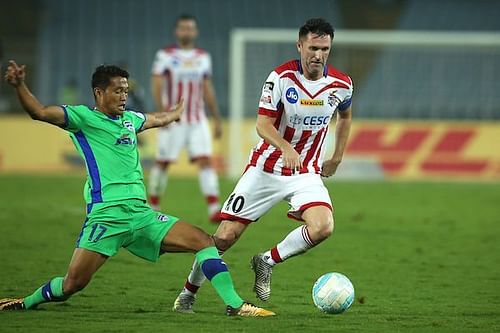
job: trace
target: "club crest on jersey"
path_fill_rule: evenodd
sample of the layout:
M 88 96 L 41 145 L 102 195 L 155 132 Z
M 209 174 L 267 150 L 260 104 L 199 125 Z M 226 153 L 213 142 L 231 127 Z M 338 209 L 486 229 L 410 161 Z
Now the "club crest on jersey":
M 305 99 L 300 99 L 300 105 L 305 106 L 322 106 L 324 105 L 324 101 L 323 100 Z
M 129 134 L 122 134 L 120 138 L 119 137 L 115 143 L 115 145 L 133 145 L 135 144 L 135 140 L 132 138 L 130 138 Z
M 285 96 L 287 100 L 290 104 L 294 104 L 297 103 L 298 99 L 298 93 L 294 87 L 291 87 L 287 89 Z
M 329 94 L 328 99 L 328 104 L 332 107 L 336 108 L 340 102 L 340 99 L 334 94 L 338 91 L 336 90 L 334 90 Z
M 300 125 L 302 122 L 302 117 L 296 114 L 295 113 L 292 117 L 291 115 L 289 121 L 292 125 L 297 126 L 295 125 Z
M 167 216 L 163 214 L 159 214 L 157 217 L 157 220 L 161 222 L 165 222 L 168 221 L 168 217 Z
M 129 131 L 134 132 L 135 132 L 135 129 L 133 125 L 130 121 L 127 120 L 123 122 L 123 126 L 129 130 Z

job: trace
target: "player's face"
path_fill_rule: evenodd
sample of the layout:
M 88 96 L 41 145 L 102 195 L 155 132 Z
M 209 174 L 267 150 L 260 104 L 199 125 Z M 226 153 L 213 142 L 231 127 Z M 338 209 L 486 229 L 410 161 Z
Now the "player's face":
M 186 45 L 192 44 L 198 36 L 197 26 L 196 25 L 196 21 L 189 19 L 180 20 L 177 24 L 175 31 L 175 36 L 178 42 L 181 46 Z
M 125 111 L 125 107 L 128 96 L 128 90 L 129 90 L 127 78 L 121 77 L 114 77 L 110 79 L 110 84 L 104 91 L 99 89 L 96 92 L 96 102 L 97 106 L 100 110 L 105 112 L 111 115 L 121 115 Z
M 297 47 L 300 54 L 301 61 L 305 76 L 309 79 L 315 80 L 320 78 L 323 74 L 331 48 L 332 40 L 329 34 L 320 36 L 316 34 L 310 33 L 306 37 L 299 40 L 297 44 Z

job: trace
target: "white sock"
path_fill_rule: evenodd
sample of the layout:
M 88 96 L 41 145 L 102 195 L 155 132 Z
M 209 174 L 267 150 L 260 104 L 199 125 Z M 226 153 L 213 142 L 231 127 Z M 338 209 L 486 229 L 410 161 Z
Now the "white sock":
M 157 164 L 154 164 L 150 171 L 150 177 L 148 187 L 148 191 L 150 198 L 150 203 L 152 207 L 158 209 L 160 196 L 162 196 L 166 188 L 168 180 L 168 175 L 164 167 L 162 167 Z
M 216 212 L 220 209 L 219 198 L 219 189 L 218 178 L 217 174 L 213 168 L 209 167 L 210 168 L 204 168 L 199 171 L 199 182 L 201 190 L 207 201 L 209 216 Z
M 307 226 L 302 226 L 295 229 L 288 234 L 278 245 L 264 253 L 264 260 L 269 264 L 273 266 L 278 263 L 282 262 L 291 257 L 297 255 L 304 253 L 315 245 L 311 240 L 307 230 Z
M 203 283 L 206 279 L 206 278 L 202 270 L 201 265 L 195 260 L 192 266 L 192 268 L 186 282 L 182 292 L 191 295 L 195 295 L 198 289 Z

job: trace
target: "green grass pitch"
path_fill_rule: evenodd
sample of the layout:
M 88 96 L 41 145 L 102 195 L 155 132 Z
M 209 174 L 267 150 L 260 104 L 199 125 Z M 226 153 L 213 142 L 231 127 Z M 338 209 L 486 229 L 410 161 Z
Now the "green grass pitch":
M 34 311 L 0 313 L 0 332 L 307 332 L 491 332 L 500 330 L 500 186 L 495 184 L 409 183 L 382 182 L 333 182 L 328 184 L 336 209 L 336 228 L 331 238 L 305 255 L 293 258 L 274 270 L 271 299 L 265 306 L 279 314 L 273 318 L 229 318 L 224 316 L 224 306 L 208 283 L 202 287 L 196 306 L 197 315 L 184 315 L 171 312 L 171 306 L 189 270 L 193 257 L 189 254 L 167 254 L 156 264 L 146 263 L 123 250 L 100 270 L 88 287 L 65 303 L 47 304 Z M 0 180 L 0 297 L 26 295 L 52 277 L 64 274 L 84 218 L 84 205 L 82 201 L 82 177 L 3 175 Z M 253 276 L 248 264 L 252 255 L 273 245 L 299 224 L 285 217 L 286 204 L 276 207 L 249 229 L 240 241 L 224 258 L 230 267 L 237 289 L 243 297 L 260 305 L 251 291 Z M 342 272 L 352 280 L 356 290 L 356 301 L 346 313 L 339 315 L 327 315 L 319 312 L 312 304 L 311 289 L 316 278 L 328 271 Z M 171 179 L 164 205 L 164 211 L 200 226 L 211 233 L 216 229 L 205 220 L 206 210 L 196 179 Z M 224 180 L 220 185 L 223 197 L 230 192 L 234 183 Z

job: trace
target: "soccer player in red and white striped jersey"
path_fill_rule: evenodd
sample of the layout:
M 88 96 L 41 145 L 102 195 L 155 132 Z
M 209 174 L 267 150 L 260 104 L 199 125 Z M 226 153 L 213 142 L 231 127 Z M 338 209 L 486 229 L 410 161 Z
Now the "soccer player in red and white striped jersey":
M 220 252 L 224 252 L 236 242 L 249 225 L 255 222 L 272 207 L 284 199 L 290 206 L 288 217 L 304 222 L 301 226 L 292 231 L 280 242 L 268 250 L 254 256 L 251 261 L 255 276 L 254 289 L 258 298 L 265 301 L 270 297 L 272 267 L 291 257 L 305 252 L 328 238 L 334 229 L 333 207 L 328 191 L 320 178 L 332 176 L 341 162 L 351 126 L 353 84 L 351 78 L 326 63 L 332 46 L 333 27 L 324 19 L 310 19 L 300 28 L 297 46 L 301 59 L 286 62 L 273 70 L 264 84 L 259 105 L 256 128 L 261 140 L 251 152 L 247 168 L 223 206 L 221 212 L 222 222 L 213 237 Z M 199 266 L 196 261 L 184 287 L 174 305 L 174 311 L 192 311 L 195 293 L 203 280 Z M 336 113 L 337 118 L 335 137 L 335 150 L 332 156 L 325 157 L 324 147 L 330 121 Z
M 177 18 L 175 32 L 177 44 L 158 50 L 152 68 L 152 90 L 157 110 L 167 110 L 184 97 L 185 112 L 179 122 L 170 125 L 159 130 L 158 139 L 158 148 L 156 162 L 151 171 L 149 186 L 150 202 L 152 207 L 157 210 L 160 208 L 160 199 L 165 190 L 167 183 L 167 170 L 170 164 L 176 161 L 182 149 L 187 148 L 191 161 L 197 163 L 199 170 L 200 187 L 207 201 L 209 218 L 213 222 L 219 222 L 219 192 L 217 175 L 211 163 L 212 147 L 212 142 L 205 110 L 205 104 L 211 113 L 215 124 L 214 137 L 217 139 L 221 137 L 222 129 L 217 103 L 211 78 L 212 74 L 211 56 L 206 51 L 195 47 L 195 41 L 198 34 L 196 20 L 193 16 L 183 15 Z

